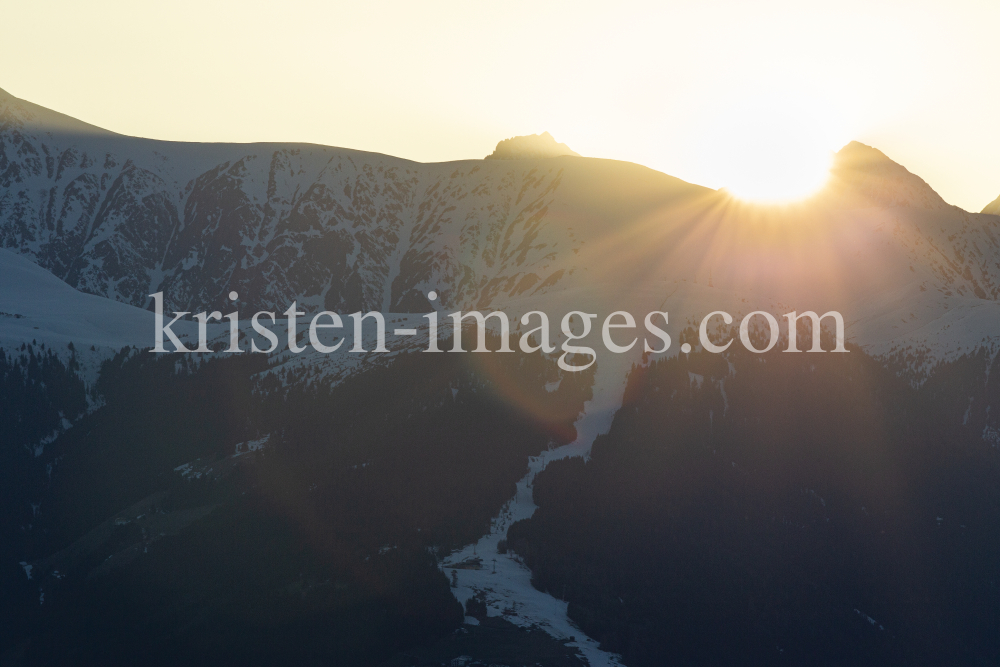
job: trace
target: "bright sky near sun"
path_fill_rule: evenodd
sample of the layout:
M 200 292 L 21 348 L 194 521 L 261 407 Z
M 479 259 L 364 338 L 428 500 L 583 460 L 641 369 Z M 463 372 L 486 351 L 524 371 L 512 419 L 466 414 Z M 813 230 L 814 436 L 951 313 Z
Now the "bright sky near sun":
M 1000 194 L 1000 45 L 1000 3 L 995 0 L 785 2 L 780 0 L 616 3 L 324 2 L 199 2 L 3 3 L 4 35 L 0 43 L 0 87 L 20 97 L 117 132 L 161 139 L 196 141 L 303 141 L 377 151 L 425 162 L 484 157 L 503 137 L 547 131 L 582 155 L 634 161 L 701 185 L 727 188 L 748 198 L 783 199 L 801 196 L 820 185 L 831 153 L 853 138 L 874 146 L 929 182 L 947 201 L 976 212 Z

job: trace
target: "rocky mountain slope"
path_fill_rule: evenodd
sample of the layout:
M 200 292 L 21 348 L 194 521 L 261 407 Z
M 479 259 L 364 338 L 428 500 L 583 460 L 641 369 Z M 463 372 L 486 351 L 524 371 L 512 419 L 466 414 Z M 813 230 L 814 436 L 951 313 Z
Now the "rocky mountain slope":
M 535 587 L 539 579 L 512 550 L 490 571 L 481 558 L 505 544 L 509 527 L 551 501 L 532 492 L 550 460 L 589 456 L 594 439 L 647 403 L 682 408 L 688 390 L 702 399 L 688 446 L 725 428 L 740 434 L 739 404 L 759 397 L 752 382 L 736 393 L 729 376 L 747 378 L 763 359 L 713 358 L 712 373 L 674 357 L 681 339 L 697 342 L 688 328 L 709 311 L 841 310 L 859 363 L 873 365 L 891 398 L 918 415 L 926 400 L 956 449 L 990 461 L 1000 436 L 1000 402 L 989 380 L 1000 329 L 1000 215 L 969 213 L 945 203 L 925 182 L 875 149 L 855 142 L 838 152 L 828 187 L 810 200 L 787 206 L 755 206 L 634 164 L 580 157 L 547 135 L 502 141 L 489 159 L 426 165 L 379 154 L 306 144 L 190 144 L 125 138 L 0 92 L 0 358 L 6 421 L 5 502 L 0 580 L 17 594 L 0 607 L 0 662 L 18 653 L 31 665 L 52 662 L 69 638 L 85 638 L 90 656 L 101 655 L 127 625 L 122 665 L 165 645 L 181 656 L 190 647 L 249 658 L 283 638 L 307 660 L 356 650 L 368 660 L 452 629 L 460 616 L 454 597 L 476 613 L 503 614 L 523 626 L 538 624 L 594 665 L 618 663 L 598 646 L 629 653 L 628 629 L 606 627 L 604 609 L 616 610 L 617 595 L 587 603 L 590 575 L 557 582 L 548 570 L 553 596 Z M 551 313 L 669 310 L 674 346 L 660 361 L 677 371 L 671 382 L 642 385 L 649 363 L 639 345 L 626 355 L 602 354 L 593 372 L 567 378 L 538 355 L 415 355 L 288 354 L 167 358 L 135 353 L 153 344 L 149 294 L 163 290 L 169 310 L 230 309 L 234 289 L 243 319 L 257 310 L 283 310 L 294 300 L 307 310 L 381 310 L 394 326 L 416 327 L 431 308 Z M 323 619 L 381 618 L 324 646 L 313 624 Z M 808 366 L 787 364 L 770 382 L 785 388 Z M 839 369 L 845 396 L 867 387 L 856 373 Z M 150 620 L 151 599 L 169 599 L 179 612 Z M 581 599 L 591 611 L 594 641 L 578 632 Z M 659 431 L 647 427 L 635 441 L 659 452 Z M 247 608 L 281 606 L 275 617 L 246 615 Z M 413 621 L 425 612 L 440 615 L 431 630 Z M 255 555 L 230 562 L 234 543 Z M 260 522 L 263 528 L 230 535 L 226 530 Z M 174 328 L 192 338 L 191 321 Z M 433 608 L 406 605 L 434 598 Z
M 241 310 L 284 309 L 293 299 L 311 309 L 427 312 L 426 291 L 442 293 L 442 308 L 514 308 L 524 300 L 569 290 L 610 292 L 609 303 L 639 287 L 663 286 L 657 303 L 679 283 L 709 285 L 737 301 L 783 303 L 802 308 L 840 307 L 855 324 L 851 334 L 862 344 L 886 344 L 955 310 L 1000 297 L 1000 218 L 950 207 L 924 182 L 876 150 L 854 142 L 838 153 L 828 189 L 808 202 L 781 208 L 755 207 L 634 164 L 568 156 L 421 164 L 382 155 L 304 144 L 189 144 L 129 138 L 105 132 L 0 92 L 0 245 L 27 257 L 80 290 L 145 308 L 152 292 L 164 290 L 168 308 L 199 311 L 229 305 L 228 292 L 238 290 Z M 896 303 L 904 292 L 920 306 L 889 324 L 878 314 L 886 297 Z

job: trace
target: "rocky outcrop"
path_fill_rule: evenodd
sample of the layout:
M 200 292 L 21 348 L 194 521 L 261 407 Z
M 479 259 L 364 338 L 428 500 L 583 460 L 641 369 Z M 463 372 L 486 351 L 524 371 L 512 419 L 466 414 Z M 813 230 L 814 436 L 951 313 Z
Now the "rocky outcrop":
M 500 141 L 492 154 L 486 156 L 486 160 L 499 159 L 512 159 L 545 158 L 562 156 L 566 155 L 580 157 L 578 153 L 574 152 L 565 143 L 558 143 L 547 131 L 542 134 L 519 136 Z

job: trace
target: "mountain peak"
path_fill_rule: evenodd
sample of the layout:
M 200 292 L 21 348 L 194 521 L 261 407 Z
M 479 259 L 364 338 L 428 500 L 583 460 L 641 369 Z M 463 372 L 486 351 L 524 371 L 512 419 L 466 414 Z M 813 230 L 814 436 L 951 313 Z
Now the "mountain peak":
M 986 206 L 981 212 L 987 214 L 1000 215 L 1000 197 L 999 197 Z
M 831 174 L 841 187 L 861 196 L 870 203 L 879 206 L 901 206 L 930 209 L 942 208 L 948 205 L 925 181 L 894 161 L 877 149 L 853 140 L 836 153 Z
M 507 159 L 546 158 L 567 155 L 581 157 L 578 153 L 574 152 L 566 144 L 558 143 L 547 131 L 541 134 L 518 136 L 500 141 L 492 154 L 488 155 L 485 159 Z

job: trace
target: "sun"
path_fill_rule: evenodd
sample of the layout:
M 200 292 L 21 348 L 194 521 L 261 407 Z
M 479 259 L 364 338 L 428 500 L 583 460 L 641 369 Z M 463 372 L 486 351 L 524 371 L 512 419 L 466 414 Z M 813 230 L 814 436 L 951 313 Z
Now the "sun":
M 740 99 L 718 112 L 708 150 L 715 179 L 722 188 L 741 200 L 763 203 L 787 203 L 807 198 L 820 190 L 828 180 L 834 150 L 844 143 L 842 127 L 832 109 L 809 100 L 783 95 Z
M 821 147 L 812 146 L 806 141 L 774 135 L 769 139 L 759 134 L 749 140 L 745 140 L 735 147 L 729 163 L 725 187 L 734 197 L 746 201 L 764 203 L 787 203 L 805 199 L 821 190 L 828 179 L 834 153 Z

